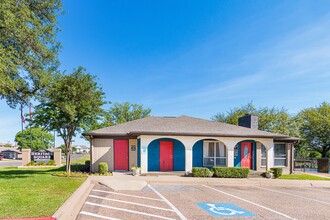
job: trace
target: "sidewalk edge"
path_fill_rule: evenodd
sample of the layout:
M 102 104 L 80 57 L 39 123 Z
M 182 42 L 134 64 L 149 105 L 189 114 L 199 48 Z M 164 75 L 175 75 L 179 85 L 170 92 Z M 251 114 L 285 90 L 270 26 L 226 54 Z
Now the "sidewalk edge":
M 58 220 L 76 219 L 81 209 L 89 194 L 94 186 L 94 184 L 91 180 L 89 176 L 80 187 L 66 200 L 58 210 L 54 213 L 52 217 Z

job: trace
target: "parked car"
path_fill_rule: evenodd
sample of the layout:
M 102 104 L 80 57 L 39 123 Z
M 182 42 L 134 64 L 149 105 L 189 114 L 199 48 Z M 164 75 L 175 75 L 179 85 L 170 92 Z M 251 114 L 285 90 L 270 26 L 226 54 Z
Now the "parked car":
M 1 161 L 4 157 L 4 155 L 2 154 L 0 154 L 0 159 Z

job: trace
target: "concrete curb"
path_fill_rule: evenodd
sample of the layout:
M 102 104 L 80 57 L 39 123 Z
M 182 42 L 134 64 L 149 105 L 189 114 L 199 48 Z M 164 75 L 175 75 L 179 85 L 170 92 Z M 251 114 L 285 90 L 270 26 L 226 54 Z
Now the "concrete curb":
M 84 203 L 95 184 L 93 182 L 89 176 L 82 185 L 68 198 L 60 208 L 56 211 L 52 217 L 58 220 L 61 220 L 76 219 Z

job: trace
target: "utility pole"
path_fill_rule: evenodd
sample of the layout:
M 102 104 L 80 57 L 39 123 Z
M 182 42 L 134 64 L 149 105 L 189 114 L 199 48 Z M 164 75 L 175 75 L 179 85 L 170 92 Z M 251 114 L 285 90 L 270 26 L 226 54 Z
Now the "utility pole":
M 56 130 L 54 130 L 54 142 L 53 140 L 54 144 L 54 146 L 53 144 L 54 148 L 56 148 L 56 140 L 55 136 L 56 138 L 55 134 Z
M 25 120 L 23 114 L 23 108 L 22 103 L 20 108 L 21 114 L 21 125 L 22 139 L 22 146 L 21 146 L 23 150 L 24 146 L 24 131 L 23 124 Z
M 31 101 L 29 105 L 30 117 L 30 125 L 29 123 L 30 129 L 30 148 L 32 152 L 32 130 L 31 126 L 32 120 L 32 114 L 31 105 L 32 107 Z

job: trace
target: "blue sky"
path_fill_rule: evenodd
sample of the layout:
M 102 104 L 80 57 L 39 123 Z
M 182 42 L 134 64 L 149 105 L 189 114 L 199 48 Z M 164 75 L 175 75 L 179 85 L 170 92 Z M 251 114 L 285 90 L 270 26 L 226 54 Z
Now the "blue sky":
M 62 31 L 57 35 L 63 46 L 63 50 L 60 54 L 61 69 L 68 72 L 80 65 L 86 67 L 88 72 L 96 75 L 106 94 L 108 101 L 140 103 L 152 109 L 152 115 L 167 116 L 186 115 L 208 119 L 218 112 L 224 112 L 233 107 L 242 105 L 252 101 L 257 106 L 274 106 L 287 108 L 290 113 L 296 113 L 304 108 L 315 106 L 324 101 L 330 102 L 330 1 L 246 1 L 178 1 L 153 1 L 110 1 L 64 0 L 65 14 L 59 18 L 59 26 Z M 15 134 L 20 128 L 19 110 L 13 110 L 6 106 L 5 101 L 1 101 L 0 120 L 2 125 L 0 129 L 0 142 L 13 142 Z M 75 144 L 86 144 L 82 139 L 77 138 Z M 58 145 L 62 141 L 57 139 Z

